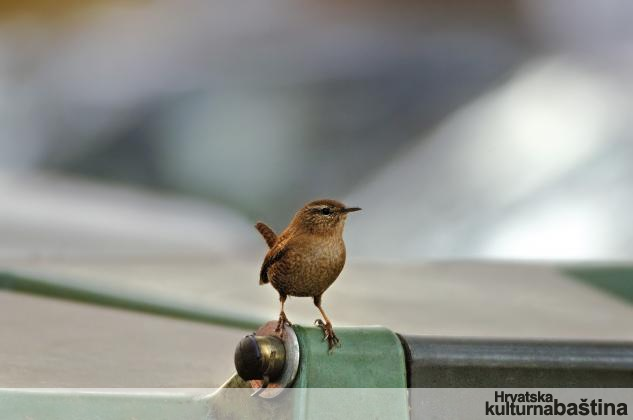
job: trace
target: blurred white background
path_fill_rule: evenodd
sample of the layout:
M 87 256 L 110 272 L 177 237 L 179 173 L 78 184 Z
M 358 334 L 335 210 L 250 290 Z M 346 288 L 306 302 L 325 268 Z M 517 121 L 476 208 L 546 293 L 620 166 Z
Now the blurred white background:
M 338 198 L 365 209 L 349 221 L 347 234 L 350 257 L 377 260 L 473 259 L 629 260 L 633 252 L 633 225 L 629 209 L 633 202 L 633 117 L 631 109 L 633 62 L 633 5 L 625 1 L 491 1 L 475 4 L 465 1 L 284 1 L 71 1 L 3 1 L 0 15 L 0 253 L 9 257 L 69 254 L 128 255 L 177 252 L 248 257 L 261 254 L 261 241 L 250 225 L 260 218 L 281 230 L 301 203 L 320 197 Z

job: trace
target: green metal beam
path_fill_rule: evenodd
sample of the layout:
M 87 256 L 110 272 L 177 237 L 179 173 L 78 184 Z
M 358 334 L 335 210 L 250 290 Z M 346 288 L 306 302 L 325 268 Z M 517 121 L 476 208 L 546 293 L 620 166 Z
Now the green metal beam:
M 328 352 L 328 346 L 323 340 L 323 332 L 318 328 L 313 327 L 293 326 L 298 339 L 301 355 L 298 375 L 293 386 L 297 402 L 293 418 L 321 420 L 327 412 L 328 418 L 362 419 L 372 418 L 381 419 L 409 419 L 406 360 L 403 347 L 397 335 L 388 329 L 381 327 L 337 327 L 336 333 L 342 343 L 332 353 Z
M 104 306 L 176 318 L 252 331 L 265 322 L 265 319 L 228 311 L 214 309 L 206 306 L 194 305 L 157 297 L 146 293 L 133 292 L 129 290 L 123 291 L 93 284 L 85 284 L 66 279 L 50 278 L 43 276 L 31 276 L 26 274 L 4 271 L 0 271 L 0 288 L 16 292 L 94 304 Z
M 629 266 L 577 266 L 575 267 L 568 267 L 561 269 L 564 273 L 584 283 L 616 296 L 633 304 L 633 267 Z
M 266 391 L 255 397 L 249 397 L 253 390 L 220 389 L 211 399 L 212 418 L 247 418 L 270 419 L 289 418 L 307 420 L 327 418 L 364 419 L 370 418 L 385 419 L 409 419 L 409 407 L 405 358 L 403 347 L 397 335 L 383 327 L 337 327 L 336 333 L 342 343 L 332 353 L 328 352 L 328 345 L 323 339 L 323 331 L 319 328 L 293 325 L 299 345 L 300 357 L 299 368 L 293 387 L 272 398 L 264 398 Z M 246 384 L 236 377 L 227 383 L 227 387 L 242 387 Z
M 409 406 L 404 352 L 399 338 L 392 332 L 382 327 L 336 328 L 341 344 L 332 354 L 328 353 L 327 343 L 322 340 L 322 331 L 314 327 L 294 326 L 301 351 L 299 370 L 294 386 L 271 398 L 250 395 L 255 391 L 245 382 L 235 375 L 220 389 L 213 393 L 202 391 L 197 393 L 156 390 L 121 390 L 117 392 L 92 390 L 30 390 L 24 389 L 0 390 L 0 420 L 81 420 L 88 419 L 111 420 L 129 419 L 144 420 L 169 420 L 176 419 L 201 420 L 251 418 L 277 420 L 281 418 L 309 420 L 328 418 L 363 419 L 372 418 L 409 419 Z
M 329 354 L 327 343 L 323 341 L 323 332 L 320 328 L 295 325 L 293 327 L 298 339 L 301 354 L 299 371 L 293 387 L 306 388 L 407 388 L 405 353 L 397 335 L 384 327 L 338 327 L 335 331 L 342 343 Z
M 88 389 L 78 390 L 54 389 L 37 390 L 19 389 L 6 390 L 0 389 L 0 419 L 5 420 L 84 420 L 88 419 L 111 420 L 131 419 L 142 420 L 171 420 L 175 419 L 198 420 L 208 420 L 209 412 L 208 397 L 180 392 L 170 392 L 155 390 L 92 390 Z

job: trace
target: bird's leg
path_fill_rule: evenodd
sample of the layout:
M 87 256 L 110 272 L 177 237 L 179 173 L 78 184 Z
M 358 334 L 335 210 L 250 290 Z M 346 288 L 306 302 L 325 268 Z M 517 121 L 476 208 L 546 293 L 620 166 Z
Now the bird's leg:
M 318 326 L 323 330 L 324 334 L 324 340 L 327 340 L 328 344 L 328 350 L 331 354 L 335 346 L 340 346 L 340 342 L 338 338 L 335 334 L 331 322 L 325 313 L 321 305 L 321 296 L 314 296 L 314 303 L 317 307 L 322 315 L 325 322 L 321 319 L 317 319 L 314 323 Z
M 285 296 L 280 294 L 281 309 L 277 326 L 274 332 L 281 333 L 283 336 L 283 332 L 284 324 L 290 326 L 292 325 L 289 320 L 288 320 L 284 311 L 284 305 L 287 298 L 286 294 Z

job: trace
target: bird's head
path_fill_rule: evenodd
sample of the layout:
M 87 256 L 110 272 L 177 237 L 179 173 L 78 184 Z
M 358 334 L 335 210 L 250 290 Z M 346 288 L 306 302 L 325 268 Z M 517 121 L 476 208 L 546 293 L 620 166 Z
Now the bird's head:
M 322 199 L 308 203 L 297 212 L 293 220 L 293 224 L 302 229 L 308 230 L 312 232 L 321 233 L 335 232 L 338 231 L 342 232 L 348 213 L 362 210 L 358 207 L 346 207 L 343 203 L 329 199 Z

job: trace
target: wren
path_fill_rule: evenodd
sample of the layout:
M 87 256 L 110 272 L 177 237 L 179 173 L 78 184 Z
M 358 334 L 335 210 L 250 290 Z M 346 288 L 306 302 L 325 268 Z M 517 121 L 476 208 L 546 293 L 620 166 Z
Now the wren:
M 276 332 L 282 333 L 284 324 L 291 325 L 284 311 L 284 306 L 287 296 L 312 297 L 324 320 L 316 319 L 315 324 L 322 328 L 330 352 L 340 341 L 335 334 L 330 320 L 322 308 L 321 301 L 322 295 L 337 278 L 343 269 L 346 258 L 346 252 L 343 236 L 344 225 L 348 214 L 362 209 L 355 207 L 348 207 L 337 201 L 329 199 L 323 199 L 310 202 L 300 209 L 280 236 L 264 223 L 258 222 L 255 226 L 264 238 L 270 249 L 264 259 L 260 273 L 260 285 L 270 283 L 279 293 L 281 308 Z

